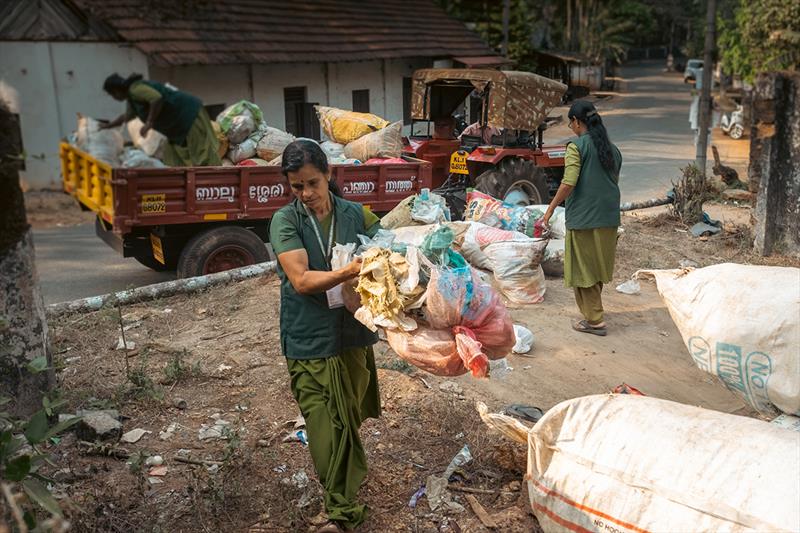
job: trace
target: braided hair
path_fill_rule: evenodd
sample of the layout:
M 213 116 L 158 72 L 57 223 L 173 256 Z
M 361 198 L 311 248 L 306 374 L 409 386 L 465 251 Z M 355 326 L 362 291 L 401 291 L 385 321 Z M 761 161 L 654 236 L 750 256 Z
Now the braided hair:
M 577 118 L 581 122 L 587 125 L 588 131 L 599 157 L 602 167 L 614 176 L 617 172 L 616 163 L 612 146 L 605 127 L 600 116 L 595 107 L 591 102 L 584 100 L 576 100 L 570 108 L 568 114 L 569 119 Z

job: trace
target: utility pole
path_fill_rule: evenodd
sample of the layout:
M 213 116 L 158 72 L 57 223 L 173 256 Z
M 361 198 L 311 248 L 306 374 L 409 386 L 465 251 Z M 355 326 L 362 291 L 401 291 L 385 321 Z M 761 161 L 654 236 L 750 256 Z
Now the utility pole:
M 510 0 L 504 0 L 503 4 L 502 19 L 502 27 L 503 39 L 501 47 L 501 53 L 504 57 L 508 54 L 509 37 L 510 15 Z
M 709 134 L 711 123 L 711 111 L 712 63 L 715 55 L 714 51 L 716 39 L 715 31 L 716 21 L 716 0 L 707 0 L 707 11 L 703 66 L 698 139 L 696 150 L 696 165 L 700 171 L 702 176 L 705 177 Z

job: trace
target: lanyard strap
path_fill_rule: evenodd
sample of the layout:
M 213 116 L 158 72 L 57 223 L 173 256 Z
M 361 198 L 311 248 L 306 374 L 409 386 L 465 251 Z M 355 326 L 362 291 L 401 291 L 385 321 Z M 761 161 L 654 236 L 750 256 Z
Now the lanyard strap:
M 308 208 L 304 203 L 303 205 L 307 214 L 312 220 L 312 225 L 321 251 L 325 258 L 326 264 L 330 270 L 331 266 L 331 260 L 334 237 L 334 231 L 336 219 L 335 214 L 335 205 L 332 198 L 331 201 L 332 208 L 331 215 L 331 221 L 327 244 L 327 250 L 324 243 L 318 226 L 319 222 L 317 221 L 316 217 Z

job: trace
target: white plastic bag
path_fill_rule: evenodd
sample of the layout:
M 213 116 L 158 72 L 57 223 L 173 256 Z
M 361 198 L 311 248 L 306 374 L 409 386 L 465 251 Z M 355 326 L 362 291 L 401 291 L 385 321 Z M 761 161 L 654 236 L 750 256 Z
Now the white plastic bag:
M 423 189 L 420 194 L 415 200 L 410 210 L 410 215 L 413 220 L 426 224 L 443 223 L 449 221 L 450 217 L 450 212 L 443 197 L 435 193 L 431 193 L 429 189 Z
M 121 158 L 121 164 L 123 168 L 164 168 L 166 165 L 160 160 L 156 158 L 148 156 L 146 153 L 139 149 L 126 148 Z
M 566 234 L 565 207 L 557 206 L 554 211 L 549 221 L 550 237 L 554 239 L 565 239 Z M 542 217 L 549 207 L 546 205 L 534 205 L 530 206 L 527 206 L 526 209 L 533 212 L 536 220 Z
M 637 272 L 636 277 L 655 277 L 658 289 L 696 365 L 701 369 L 717 376 L 728 389 L 739 395 L 750 405 L 762 414 L 775 415 L 779 412 L 800 415 L 800 268 L 719 264 L 695 270 L 645 270 Z
M 529 353 L 533 345 L 534 339 L 533 333 L 527 328 L 523 326 L 515 324 L 514 327 L 516 342 L 512 350 L 513 353 L 520 354 L 524 354 Z
M 228 153 L 228 157 L 234 164 L 238 164 L 241 161 L 252 158 L 256 155 L 257 145 L 257 141 L 251 138 L 249 138 L 239 144 L 232 145 Z
M 328 140 L 319 144 L 323 150 L 328 158 L 329 162 L 345 159 L 344 154 L 344 145 Z
M 150 129 L 145 137 L 141 136 L 140 131 L 144 123 L 137 117 L 127 123 L 127 131 L 135 147 L 139 149 L 148 156 L 160 159 L 163 157 L 163 153 L 164 145 L 168 142 L 166 137 L 154 129 Z
M 233 144 L 239 144 L 242 142 L 255 131 L 256 127 L 254 119 L 248 115 L 239 115 L 232 118 L 230 126 L 226 134 L 229 140 Z
M 629 295 L 640 295 L 641 291 L 640 285 L 638 281 L 634 279 L 631 279 L 617 286 L 616 289 L 618 292 Z
M 478 407 L 484 422 L 513 439 L 528 443 L 527 480 L 530 506 L 545 533 L 571 533 L 578 531 L 640 533 L 645 532 L 731 531 L 742 532 L 769 531 L 797 531 L 800 525 L 800 434 L 762 421 L 644 396 L 619 394 L 589 396 L 566 401 L 554 406 L 530 429 L 511 417 L 488 413 L 485 404 Z
M 76 134 L 77 144 L 78 148 L 99 160 L 114 166 L 119 165 L 119 157 L 123 149 L 124 141 L 119 129 L 100 129 L 98 121 L 92 118 L 79 115 L 78 116 L 78 128 Z

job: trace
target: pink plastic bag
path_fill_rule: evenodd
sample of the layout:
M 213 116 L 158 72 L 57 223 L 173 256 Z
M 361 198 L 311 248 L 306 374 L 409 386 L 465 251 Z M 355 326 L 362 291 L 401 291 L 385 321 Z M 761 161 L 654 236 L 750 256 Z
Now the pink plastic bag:
M 385 331 L 388 343 L 400 358 L 432 374 L 442 376 L 456 376 L 464 374 L 467 370 L 458 351 L 456 341 L 450 329 L 434 329 L 420 324 L 417 329 L 412 332 L 405 332 L 398 329 L 386 329 Z

